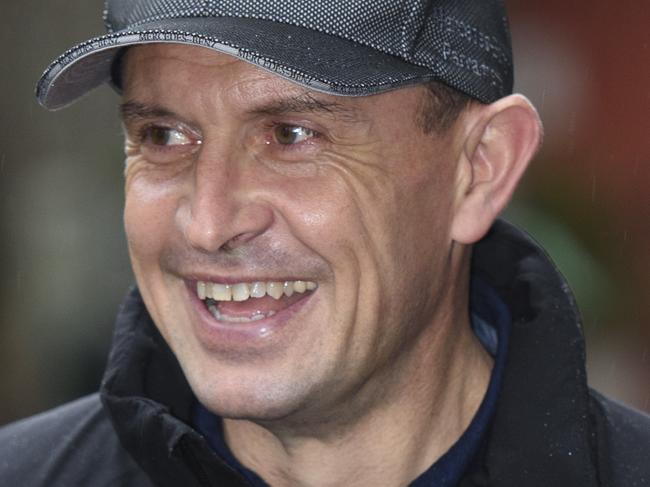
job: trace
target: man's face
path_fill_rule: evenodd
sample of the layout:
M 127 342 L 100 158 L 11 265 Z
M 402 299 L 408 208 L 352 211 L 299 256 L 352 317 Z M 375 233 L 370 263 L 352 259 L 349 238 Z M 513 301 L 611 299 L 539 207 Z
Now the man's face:
M 197 397 L 215 412 L 230 417 L 268 419 L 324 413 L 363 395 L 371 401 L 394 376 L 417 361 L 419 339 L 442 312 L 444 290 L 452 284 L 450 227 L 455 203 L 455 177 L 459 148 L 453 134 L 426 136 L 416 123 L 424 88 L 416 87 L 364 98 L 334 97 L 310 91 L 251 65 L 202 48 L 163 44 L 133 48 L 126 57 L 123 113 L 127 136 L 125 225 L 134 272 L 148 310 L 177 357 Z M 203 282 L 220 297 L 234 291 L 240 301 L 202 300 Z M 286 283 L 290 293 L 276 300 L 274 283 Z M 267 290 L 265 298 L 247 297 L 246 290 Z

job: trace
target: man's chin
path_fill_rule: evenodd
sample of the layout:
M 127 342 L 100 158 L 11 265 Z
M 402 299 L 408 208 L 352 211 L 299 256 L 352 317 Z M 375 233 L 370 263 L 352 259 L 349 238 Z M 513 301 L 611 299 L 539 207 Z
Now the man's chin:
M 306 399 L 305 394 L 298 391 L 296 387 L 280 386 L 272 387 L 268 385 L 262 387 L 259 382 L 247 384 L 242 381 L 230 387 L 216 384 L 206 387 L 205 382 L 198 386 L 191 385 L 195 395 L 201 404 L 214 414 L 224 418 L 236 420 L 247 420 L 257 422 L 271 422 L 281 420 L 290 416 L 300 410 Z
M 200 403 L 214 414 L 224 419 L 235 420 L 244 420 L 259 423 L 271 423 L 282 420 L 289 417 L 298 409 L 296 405 L 292 404 L 288 401 L 277 403 L 260 400 L 256 398 L 249 400 L 245 398 L 230 401 L 216 400 L 209 398 L 199 398 Z

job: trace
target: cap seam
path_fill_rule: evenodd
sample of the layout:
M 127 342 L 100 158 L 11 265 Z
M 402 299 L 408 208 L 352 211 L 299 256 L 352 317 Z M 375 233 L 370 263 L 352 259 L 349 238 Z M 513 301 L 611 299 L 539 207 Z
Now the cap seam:
M 421 38 L 426 29 L 426 22 L 423 20 L 418 27 L 417 31 L 414 36 L 412 48 L 414 53 L 411 53 L 412 58 L 415 58 L 414 51 L 415 53 L 416 48 L 419 44 Z M 423 16 L 423 19 L 427 19 L 430 15 L 433 5 L 429 3 L 427 7 Z M 434 15 L 430 16 L 434 19 L 438 18 Z
M 401 43 L 402 51 L 401 56 L 405 59 L 411 60 L 411 49 L 409 49 L 407 41 L 407 25 L 413 22 L 418 5 L 417 1 L 412 1 L 410 10 L 409 14 L 405 19 L 402 25 L 401 34 Z

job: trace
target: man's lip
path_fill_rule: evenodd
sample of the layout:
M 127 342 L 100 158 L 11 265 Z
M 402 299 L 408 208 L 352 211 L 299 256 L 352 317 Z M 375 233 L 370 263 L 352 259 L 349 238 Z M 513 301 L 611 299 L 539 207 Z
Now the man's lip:
M 199 298 L 196 292 L 196 280 L 186 280 L 186 285 L 190 303 L 198 320 L 193 320 L 195 333 L 202 344 L 208 349 L 214 351 L 232 352 L 238 349 L 260 348 L 267 344 L 277 342 L 281 333 L 294 316 L 312 301 L 315 292 L 306 293 L 303 299 L 269 317 L 247 323 L 230 323 L 218 321 L 207 308 L 205 302 Z M 246 282 L 244 281 L 232 281 L 236 282 Z

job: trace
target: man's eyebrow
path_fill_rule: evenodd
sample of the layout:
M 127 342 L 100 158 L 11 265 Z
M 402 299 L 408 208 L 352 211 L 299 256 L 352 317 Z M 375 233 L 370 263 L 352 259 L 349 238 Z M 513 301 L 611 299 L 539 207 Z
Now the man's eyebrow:
M 120 104 L 119 110 L 122 121 L 126 124 L 140 120 L 145 120 L 157 118 L 177 118 L 176 114 L 169 110 L 157 105 L 151 105 L 132 100 Z
M 353 122 L 358 121 L 359 117 L 359 110 L 354 106 L 333 101 L 321 99 L 309 93 L 303 93 L 301 94 L 272 100 L 267 103 L 262 104 L 252 109 L 251 113 L 275 116 L 290 114 L 315 113 L 326 114 L 342 118 L 345 120 Z
M 302 94 L 273 99 L 267 102 L 263 102 L 249 110 L 251 114 L 277 116 L 289 114 L 318 113 L 339 117 L 345 121 L 352 122 L 359 122 L 359 111 L 356 107 L 334 101 L 320 99 L 309 93 Z M 126 124 L 141 120 L 145 120 L 157 118 L 178 118 L 177 114 L 159 105 L 143 103 L 134 100 L 130 100 L 120 104 L 119 111 L 122 121 Z

